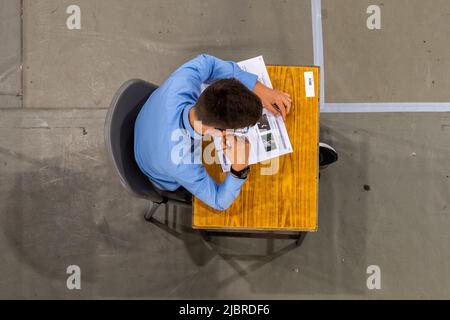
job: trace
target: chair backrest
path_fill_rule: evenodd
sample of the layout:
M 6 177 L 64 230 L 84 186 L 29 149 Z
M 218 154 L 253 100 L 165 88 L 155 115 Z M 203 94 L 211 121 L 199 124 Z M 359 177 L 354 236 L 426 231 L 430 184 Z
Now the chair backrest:
M 132 195 L 154 201 L 162 201 L 162 196 L 158 193 L 153 185 L 145 175 L 139 168 L 134 157 L 134 131 L 135 121 L 140 110 L 157 86 L 142 80 L 134 79 L 125 82 L 117 91 L 112 100 L 105 122 L 105 139 L 106 149 L 122 185 Z

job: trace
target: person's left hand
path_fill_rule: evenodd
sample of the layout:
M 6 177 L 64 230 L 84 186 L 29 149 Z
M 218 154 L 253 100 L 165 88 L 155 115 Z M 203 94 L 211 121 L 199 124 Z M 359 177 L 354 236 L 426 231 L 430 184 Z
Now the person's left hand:
M 289 94 L 282 92 L 278 90 L 269 88 L 264 85 L 258 81 L 257 81 L 255 85 L 253 90 L 256 95 L 261 99 L 264 109 L 265 108 L 271 112 L 276 115 L 280 113 L 284 120 L 286 119 L 286 116 L 289 112 L 291 107 L 292 101 Z
M 247 167 L 249 162 L 250 148 L 250 144 L 247 138 L 240 136 L 236 136 L 232 134 L 224 135 L 222 141 L 222 147 L 226 155 L 227 155 L 231 162 L 233 169 L 237 171 L 240 171 Z M 229 141 L 229 147 L 227 146 Z

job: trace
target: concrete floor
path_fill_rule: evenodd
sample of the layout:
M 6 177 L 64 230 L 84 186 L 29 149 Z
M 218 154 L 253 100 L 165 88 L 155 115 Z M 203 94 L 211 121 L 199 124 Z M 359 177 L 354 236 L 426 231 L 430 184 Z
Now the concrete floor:
M 177 208 L 160 209 L 156 216 L 162 224 L 154 225 L 145 223 L 142 216 L 147 204 L 126 195 L 109 165 L 104 151 L 103 126 L 107 106 L 115 89 L 126 79 L 138 77 L 159 83 L 181 63 L 199 53 L 206 52 L 227 59 L 239 60 L 263 54 L 267 63 L 311 65 L 313 61 L 310 1 L 160 1 L 78 0 L 82 15 L 82 30 L 67 31 L 65 9 L 74 1 L 48 0 L 0 0 L 0 234 L 0 298 L 432 298 L 450 298 L 450 113 L 321 114 L 321 140 L 331 142 L 340 152 L 340 162 L 321 173 L 319 231 L 308 235 L 300 248 L 287 240 L 241 239 L 215 239 L 207 246 L 192 228 L 189 210 Z M 396 1 L 323 0 L 326 102 L 450 101 L 449 81 L 450 45 L 448 40 L 450 5 L 449 1 L 435 1 L 432 6 L 419 1 Z M 365 26 L 367 5 L 378 3 L 382 9 L 382 31 L 369 31 Z M 76 264 L 82 269 L 82 290 L 66 289 L 66 266 Z M 381 267 L 381 290 L 368 290 L 366 269 L 370 264 Z

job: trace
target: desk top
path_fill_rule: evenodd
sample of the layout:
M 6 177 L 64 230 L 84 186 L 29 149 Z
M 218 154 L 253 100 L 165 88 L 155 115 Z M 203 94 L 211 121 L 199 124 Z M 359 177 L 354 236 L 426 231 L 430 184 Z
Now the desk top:
M 274 175 L 261 175 L 261 169 L 266 170 L 275 164 L 259 163 L 251 166 L 251 172 L 238 197 L 226 211 L 218 211 L 211 208 L 194 197 L 193 208 L 193 228 L 249 231 L 254 230 L 309 231 L 317 231 L 318 191 L 318 153 L 319 113 L 319 67 L 281 66 L 267 66 L 268 71 L 273 87 L 290 94 L 293 101 L 292 108 L 286 120 L 286 126 L 294 152 L 278 157 L 278 172 Z M 208 172 L 218 183 L 222 182 L 226 174 L 222 172 L 220 164 L 205 165 Z M 306 97 L 304 72 L 313 71 L 314 79 L 314 97 Z

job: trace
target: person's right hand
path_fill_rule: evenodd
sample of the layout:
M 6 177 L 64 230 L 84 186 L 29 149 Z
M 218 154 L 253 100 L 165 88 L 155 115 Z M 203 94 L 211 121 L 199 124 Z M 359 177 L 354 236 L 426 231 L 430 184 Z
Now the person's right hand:
M 236 136 L 232 134 L 224 135 L 222 140 L 224 151 L 227 156 L 230 160 L 232 164 L 232 168 L 237 171 L 240 171 L 244 169 L 248 166 L 249 158 L 250 145 L 247 139 L 241 136 Z
M 290 95 L 284 92 L 274 89 L 268 87 L 261 83 L 262 82 L 257 81 L 254 87 L 253 91 L 261 100 L 263 107 L 275 115 L 280 114 L 283 118 L 283 120 L 286 120 L 286 116 L 289 112 L 291 108 L 292 102 Z

